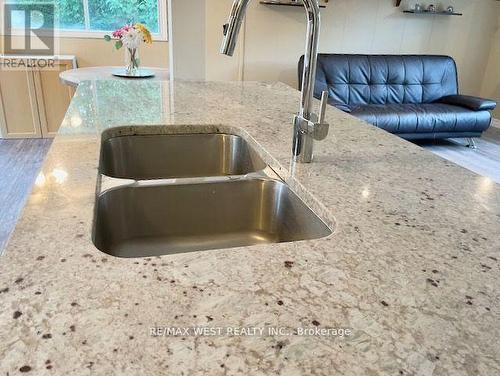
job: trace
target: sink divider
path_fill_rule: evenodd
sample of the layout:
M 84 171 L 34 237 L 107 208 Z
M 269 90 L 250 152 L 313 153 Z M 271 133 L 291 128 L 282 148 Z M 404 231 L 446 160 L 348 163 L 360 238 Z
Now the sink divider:
M 120 178 L 111 177 L 104 174 L 100 173 L 100 183 L 97 192 L 97 197 L 111 190 L 129 186 L 140 186 L 145 187 L 150 186 L 200 184 L 220 182 L 226 182 L 244 180 L 253 180 L 257 179 L 264 180 L 272 180 L 279 181 L 286 184 L 286 182 L 276 173 L 272 167 L 266 165 L 265 169 L 243 175 L 212 176 L 202 177 L 177 178 L 155 179 L 150 179 L 140 180 Z

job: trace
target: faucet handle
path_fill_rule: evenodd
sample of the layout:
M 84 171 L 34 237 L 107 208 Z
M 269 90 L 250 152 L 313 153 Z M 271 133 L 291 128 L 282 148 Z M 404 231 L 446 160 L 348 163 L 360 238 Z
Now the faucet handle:
M 323 90 L 321 97 L 320 109 L 318 119 L 318 123 L 314 124 L 313 137 L 314 139 L 319 141 L 324 139 L 327 137 L 329 130 L 329 124 L 325 122 L 326 108 L 327 108 L 328 92 Z

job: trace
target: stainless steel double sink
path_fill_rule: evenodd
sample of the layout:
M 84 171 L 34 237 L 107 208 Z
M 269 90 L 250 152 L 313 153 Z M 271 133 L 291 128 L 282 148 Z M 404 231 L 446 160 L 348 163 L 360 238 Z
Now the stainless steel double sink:
M 99 189 L 96 198 L 93 240 L 99 250 L 117 257 L 138 257 L 157 256 L 185 252 L 246 246 L 267 243 L 289 242 L 325 237 L 333 232 L 266 164 L 250 145 L 241 136 L 213 133 L 209 134 L 181 134 L 127 135 L 104 138 L 101 144 L 100 167 L 101 180 L 108 179 L 115 182 L 110 189 Z

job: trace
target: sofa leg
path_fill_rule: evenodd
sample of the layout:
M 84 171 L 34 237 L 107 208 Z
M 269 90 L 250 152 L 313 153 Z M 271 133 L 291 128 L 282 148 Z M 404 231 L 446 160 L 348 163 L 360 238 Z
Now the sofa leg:
M 472 149 L 477 149 L 476 143 L 475 142 L 473 138 L 467 138 L 467 143 L 468 141 L 467 147 L 471 148 Z

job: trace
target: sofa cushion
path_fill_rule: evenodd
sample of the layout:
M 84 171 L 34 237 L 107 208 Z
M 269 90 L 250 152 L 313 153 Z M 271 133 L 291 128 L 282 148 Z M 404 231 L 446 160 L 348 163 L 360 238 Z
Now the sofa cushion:
M 432 103 L 447 95 L 454 95 L 458 94 L 457 72 L 454 60 L 447 56 L 423 55 L 362 55 L 318 54 L 318 61 L 314 96 L 319 99 L 323 90 L 328 91 L 330 100 L 338 105 L 394 104 L 399 103 Z M 302 78 L 303 57 L 299 63 L 299 86 Z
M 473 111 L 466 108 L 447 104 L 435 103 L 431 104 L 397 104 L 375 105 L 363 105 L 351 110 L 351 115 L 355 116 L 389 132 L 400 134 L 406 133 L 471 132 L 481 132 L 485 130 L 490 126 L 491 116 L 488 111 Z

